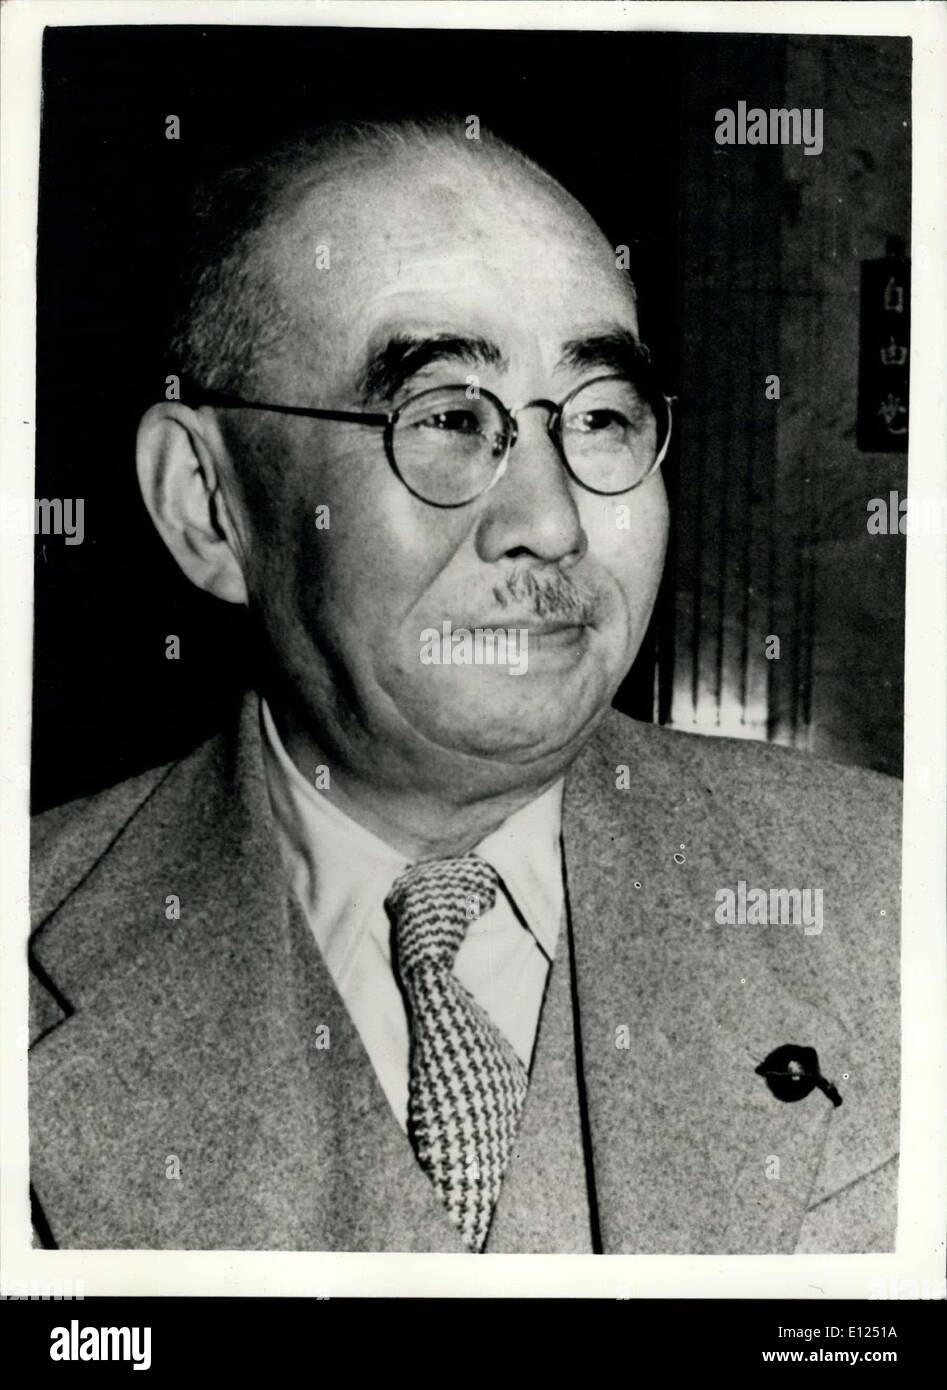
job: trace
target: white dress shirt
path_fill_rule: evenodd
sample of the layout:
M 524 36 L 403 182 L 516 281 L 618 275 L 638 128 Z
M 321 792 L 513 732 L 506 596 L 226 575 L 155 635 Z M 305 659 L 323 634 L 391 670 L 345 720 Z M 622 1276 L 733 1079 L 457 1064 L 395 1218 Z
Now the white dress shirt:
M 291 883 L 335 985 L 355 1025 L 397 1120 L 406 1129 L 409 1067 L 409 1033 L 404 1001 L 392 968 L 391 927 L 383 904 L 397 877 L 412 861 L 349 817 L 304 778 L 286 752 L 265 701 L 260 702 L 267 780 L 281 850 Z M 496 869 L 502 884 L 494 909 L 471 922 L 456 961 L 455 974 L 503 1032 L 527 1067 L 530 1063 L 549 969 L 556 947 L 564 901 L 560 843 L 562 780 L 511 816 L 474 849 Z

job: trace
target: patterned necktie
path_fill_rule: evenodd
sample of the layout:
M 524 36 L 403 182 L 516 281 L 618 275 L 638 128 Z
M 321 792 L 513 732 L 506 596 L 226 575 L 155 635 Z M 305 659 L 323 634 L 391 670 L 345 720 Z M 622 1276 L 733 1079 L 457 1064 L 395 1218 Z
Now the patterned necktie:
M 483 1248 L 527 1090 L 528 1072 L 508 1041 L 453 972 L 456 957 L 471 921 L 495 906 L 498 882 L 495 870 L 483 859 L 471 856 L 418 863 L 400 875 L 384 903 L 394 926 L 398 972 L 409 1006 L 411 1027 L 407 1132 L 421 1167 L 427 1172 L 469 1250 L 478 1252 Z

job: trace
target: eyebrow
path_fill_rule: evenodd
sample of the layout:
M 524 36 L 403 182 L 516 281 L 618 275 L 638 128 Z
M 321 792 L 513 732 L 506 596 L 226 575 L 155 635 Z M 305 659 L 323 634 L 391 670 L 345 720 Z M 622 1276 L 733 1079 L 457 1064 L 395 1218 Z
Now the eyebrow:
M 414 376 L 429 365 L 445 361 L 507 369 L 509 363 L 497 345 L 482 337 L 442 334 L 421 337 L 407 334 L 397 334 L 377 351 L 371 354 L 359 375 L 358 386 L 365 404 L 381 400 L 388 401 Z
M 426 367 L 439 362 L 451 362 L 493 367 L 501 371 L 509 368 L 508 360 L 496 343 L 479 336 L 440 334 L 424 336 L 397 333 L 368 358 L 359 375 L 357 384 L 364 404 L 379 401 L 390 401 L 405 384 Z M 651 352 L 631 329 L 617 328 L 565 341 L 557 368 L 593 368 L 624 376 L 637 383 L 649 375 L 651 364 Z
M 558 365 L 561 369 L 589 367 L 624 376 L 635 383 L 651 373 L 651 352 L 632 330 L 617 327 L 604 332 L 566 341 Z

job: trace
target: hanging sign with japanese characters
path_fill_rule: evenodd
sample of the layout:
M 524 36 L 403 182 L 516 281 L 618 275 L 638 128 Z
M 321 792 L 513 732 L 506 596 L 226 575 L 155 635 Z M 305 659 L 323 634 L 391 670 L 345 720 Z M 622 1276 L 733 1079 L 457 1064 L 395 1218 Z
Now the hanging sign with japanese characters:
M 867 452 L 889 451 L 906 452 L 908 447 L 910 310 L 910 262 L 902 257 L 891 257 L 862 263 L 861 286 L 860 348 L 857 435 L 858 449 Z

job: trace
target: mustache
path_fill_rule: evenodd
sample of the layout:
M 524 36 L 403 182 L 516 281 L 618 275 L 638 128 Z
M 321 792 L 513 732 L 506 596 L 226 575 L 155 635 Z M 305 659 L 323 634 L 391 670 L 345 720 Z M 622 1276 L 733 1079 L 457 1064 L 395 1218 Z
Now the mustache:
M 580 585 L 559 570 L 541 573 L 531 570 L 514 571 L 501 583 L 494 586 L 492 595 L 501 609 L 515 607 L 521 616 L 532 615 L 541 620 L 549 618 L 581 624 L 593 624 L 600 607 L 598 596 L 584 585 Z

